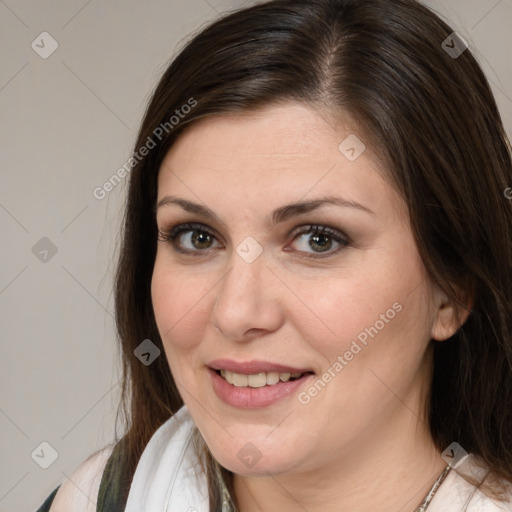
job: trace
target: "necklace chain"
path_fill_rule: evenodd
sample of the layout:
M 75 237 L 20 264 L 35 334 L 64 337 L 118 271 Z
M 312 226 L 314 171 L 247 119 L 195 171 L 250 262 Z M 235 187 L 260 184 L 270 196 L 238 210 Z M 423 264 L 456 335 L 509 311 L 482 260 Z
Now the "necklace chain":
M 443 471 L 436 480 L 421 505 L 417 508 L 415 512 L 424 512 L 426 511 L 434 496 L 440 486 L 450 471 L 452 466 L 447 465 Z

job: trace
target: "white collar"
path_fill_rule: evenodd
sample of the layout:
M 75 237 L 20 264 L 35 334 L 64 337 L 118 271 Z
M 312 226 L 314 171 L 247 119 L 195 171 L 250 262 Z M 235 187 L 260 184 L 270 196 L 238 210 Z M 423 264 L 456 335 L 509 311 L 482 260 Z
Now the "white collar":
M 209 503 L 206 476 L 197 468 L 199 461 L 192 441 L 195 425 L 186 406 L 182 406 L 176 413 L 157 429 L 144 450 L 135 471 L 127 501 L 125 512 L 209 512 Z

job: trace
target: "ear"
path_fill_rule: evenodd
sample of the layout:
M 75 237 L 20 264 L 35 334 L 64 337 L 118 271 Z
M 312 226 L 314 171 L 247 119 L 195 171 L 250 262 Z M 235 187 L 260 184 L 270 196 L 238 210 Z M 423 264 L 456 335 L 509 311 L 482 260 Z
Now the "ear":
M 436 297 L 436 308 L 431 334 L 432 338 L 439 341 L 443 341 L 454 335 L 457 331 L 465 322 L 469 316 L 473 302 L 473 292 L 469 298 L 461 293 L 457 293 L 458 297 L 465 297 L 457 303 L 450 301 L 444 292 L 437 290 Z

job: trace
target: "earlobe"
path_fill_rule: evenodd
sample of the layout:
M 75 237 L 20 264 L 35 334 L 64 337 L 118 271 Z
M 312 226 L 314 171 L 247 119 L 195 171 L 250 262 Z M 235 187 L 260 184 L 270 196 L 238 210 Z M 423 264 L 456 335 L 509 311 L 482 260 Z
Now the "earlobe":
M 437 317 L 431 333 L 432 338 L 438 341 L 444 341 L 453 335 L 459 327 L 455 325 L 455 315 L 453 306 L 450 303 L 441 305 L 438 311 Z
M 461 326 L 465 323 L 471 311 L 469 308 L 462 305 L 456 310 L 451 302 L 441 304 L 438 311 L 436 320 L 431 333 L 433 339 L 440 341 L 444 341 L 454 335 Z
M 475 296 L 475 291 L 474 286 L 469 282 L 464 286 L 456 286 L 455 291 L 457 297 L 454 301 L 448 297 L 444 291 L 437 287 L 435 294 L 438 306 L 437 314 L 432 327 L 431 338 L 439 341 L 443 341 L 454 335 L 466 321 L 472 312 Z

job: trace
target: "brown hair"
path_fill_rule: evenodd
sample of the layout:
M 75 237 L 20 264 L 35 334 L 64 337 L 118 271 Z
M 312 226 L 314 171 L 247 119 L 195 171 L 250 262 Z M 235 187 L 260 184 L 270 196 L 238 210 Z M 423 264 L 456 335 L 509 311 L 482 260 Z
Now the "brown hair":
M 151 141 L 156 144 L 135 164 L 131 172 L 115 286 L 116 320 L 123 360 L 122 408 L 126 419 L 127 471 L 132 476 L 143 449 L 156 429 L 183 405 L 165 357 L 160 357 L 147 367 L 134 356 L 134 349 L 147 337 L 164 351 L 153 313 L 150 286 L 158 238 L 154 208 L 157 197 L 157 175 L 162 160 L 182 131 L 200 118 L 261 108 L 277 101 L 296 101 L 337 112 L 357 121 L 368 144 L 383 159 L 393 182 L 407 203 L 414 237 L 427 272 L 455 304 L 470 305 L 471 313 L 459 330 L 446 342 L 432 344 L 434 363 L 428 408 L 431 434 L 440 452 L 455 440 L 467 451 L 480 457 L 496 477 L 512 482 L 512 273 L 512 204 L 502 193 L 512 182 L 512 168 L 510 146 L 488 82 L 468 48 L 455 58 L 442 44 L 454 31 L 428 8 L 413 0 L 273 0 L 225 15 L 195 35 L 175 57 L 163 75 L 149 103 L 136 141 L 136 151 Z M 210 511 L 220 511 L 220 493 L 214 476 L 215 462 L 209 453 L 207 471 L 210 493 Z M 234 502 L 231 471 L 221 468 Z

